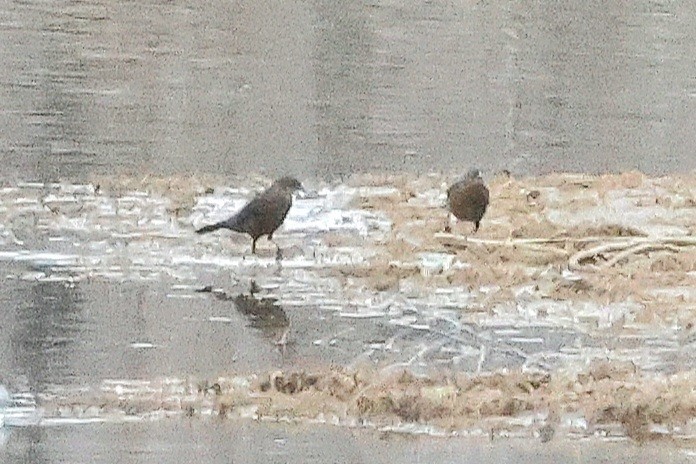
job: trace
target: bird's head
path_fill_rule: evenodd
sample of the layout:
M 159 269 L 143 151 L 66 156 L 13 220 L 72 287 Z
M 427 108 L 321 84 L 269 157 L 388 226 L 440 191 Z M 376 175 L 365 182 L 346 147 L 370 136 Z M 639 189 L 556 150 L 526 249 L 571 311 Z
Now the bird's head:
M 479 169 L 475 168 L 473 168 L 468 171 L 465 177 L 466 180 L 475 180 L 480 178 L 481 177 L 481 173 Z
M 279 179 L 274 182 L 273 187 L 280 190 L 290 193 L 300 190 L 304 190 L 302 184 L 296 179 L 292 177 L 287 176 Z

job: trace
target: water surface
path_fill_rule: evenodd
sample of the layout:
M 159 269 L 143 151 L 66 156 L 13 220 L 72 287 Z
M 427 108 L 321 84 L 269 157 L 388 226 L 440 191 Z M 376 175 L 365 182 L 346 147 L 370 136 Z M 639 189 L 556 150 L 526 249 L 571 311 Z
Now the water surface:
M 215 173 L 238 178 L 260 170 L 273 177 L 288 171 L 302 177 L 334 178 L 365 171 L 464 171 L 472 164 L 491 172 L 503 169 L 530 174 L 563 171 L 607 172 L 636 169 L 656 174 L 694 169 L 696 111 L 693 44 L 696 40 L 691 3 L 643 0 L 626 4 L 526 1 L 502 6 L 495 2 L 362 2 L 304 1 L 274 2 L 209 0 L 198 2 L 6 2 L 0 9 L 0 100 L 0 153 L 3 158 L 0 176 L 7 179 L 73 180 L 117 172 L 154 174 Z
M 164 464 L 202 460 L 211 464 L 237 462 L 272 464 L 298 460 L 309 463 L 337 463 L 341 462 L 386 464 L 391 462 L 414 463 L 430 462 L 485 463 L 532 463 L 539 464 L 563 462 L 574 463 L 629 463 L 646 461 L 675 464 L 692 462 L 693 456 L 658 444 L 639 446 L 623 442 L 595 444 L 579 441 L 563 441 L 544 445 L 521 440 L 490 441 L 486 438 L 462 438 L 440 439 L 429 437 L 415 437 L 386 433 L 379 435 L 368 431 L 302 425 L 262 424 L 247 421 L 237 422 L 207 422 L 173 420 L 167 422 L 120 424 L 98 424 L 90 426 L 64 426 L 57 428 L 32 428 L 11 430 L 10 439 L 0 451 L 0 455 L 6 464 L 97 463 L 120 462 L 126 464 L 158 462 Z

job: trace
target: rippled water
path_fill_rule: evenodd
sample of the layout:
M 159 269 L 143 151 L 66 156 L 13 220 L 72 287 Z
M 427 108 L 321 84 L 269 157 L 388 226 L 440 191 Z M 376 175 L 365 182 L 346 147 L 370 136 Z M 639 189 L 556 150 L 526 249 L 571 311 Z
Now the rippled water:
M 0 149 L 3 154 L 1 177 L 40 180 L 83 179 L 91 173 L 110 174 L 114 172 L 172 174 L 209 172 L 242 177 L 251 170 L 274 176 L 289 171 L 302 177 L 335 177 L 358 171 L 465 171 L 472 163 L 492 172 L 504 168 L 520 173 L 559 171 L 620 171 L 632 169 L 658 173 L 696 169 L 693 153 L 696 121 L 692 12 L 690 3 L 643 0 L 624 4 L 525 1 L 507 5 L 490 2 L 337 2 L 316 0 L 267 3 L 254 1 L 148 2 L 6 2 L 0 9 L 0 99 Z

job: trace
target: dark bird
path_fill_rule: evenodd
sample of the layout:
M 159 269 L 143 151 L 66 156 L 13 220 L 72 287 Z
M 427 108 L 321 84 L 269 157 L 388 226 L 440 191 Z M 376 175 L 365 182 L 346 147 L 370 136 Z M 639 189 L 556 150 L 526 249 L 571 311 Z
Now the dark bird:
M 458 181 L 451 185 L 447 191 L 448 205 L 450 211 L 458 220 L 474 222 L 474 233 L 479 229 L 480 222 L 486 211 L 489 201 L 489 190 L 484 184 L 478 169 L 473 169 L 467 173 L 464 179 Z
M 258 195 L 242 208 L 237 214 L 226 220 L 202 228 L 196 231 L 199 234 L 211 232 L 223 228 L 229 229 L 236 232 L 249 234 L 252 238 L 252 253 L 256 254 L 256 243 L 259 237 L 266 235 L 272 242 L 272 235 L 283 222 L 292 204 L 292 195 L 295 191 L 304 189 L 297 179 L 290 177 L 282 177 L 274 182 L 270 187 Z

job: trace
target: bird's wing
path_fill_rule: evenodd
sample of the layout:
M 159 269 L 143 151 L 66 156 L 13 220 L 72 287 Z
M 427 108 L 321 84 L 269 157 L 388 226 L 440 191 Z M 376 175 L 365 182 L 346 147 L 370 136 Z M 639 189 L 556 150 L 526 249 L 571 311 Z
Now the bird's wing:
M 456 182 L 449 187 L 447 191 L 447 195 L 448 203 L 452 201 L 452 196 L 457 194 L 459 192 L 466 188 L 468 181 L 464 180 L 461 180 Z
M 472 181 L 468 180 L 461 180 L 451 185 L 447 191 L 447 197 L 449 198 L 453 195 L 461 192 L 469 194 L 474 193 L 474 195 L 488 202 L 489 198 L 489 192 L 487 187 L 479 180 Z
M 447 197 L 448 199 L 452 196 L 454 192 L 460 188 L 460 184 L 464 183 L 462 181 L 458 181 L 450 186 L 447 191 Z
M 463 181 L 453 184 L 448 190 L 448 206 L 458 219 L 471 220 L 466 218 L 474 218 L 482 216 L 487 208 L 489 201 L 489 192 L 486 186 L 481 182 L 472 182 Z
M 481 182 L 471 182 L 462 187 L 462 193 L 472 204 L 485 209 L 489 202 L 489 191 L 485 185 Z
M 255 197 L 248 203 L 235 215 L 225 221 L 225 227 L 238 232 L 247 232 L 254 229 L 252 224 L 262 219 L 266 215 L 268 199 L 264 192 Z

